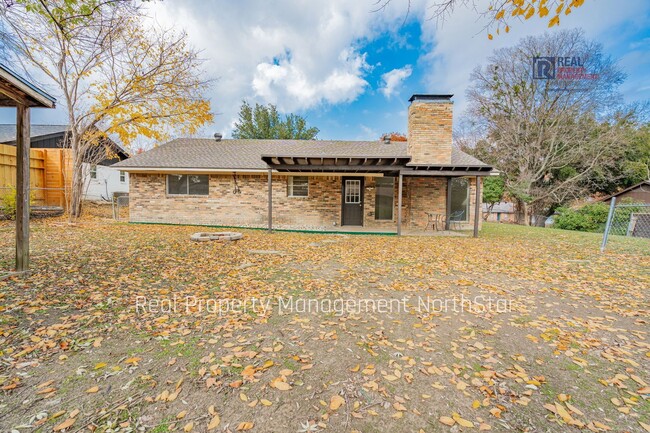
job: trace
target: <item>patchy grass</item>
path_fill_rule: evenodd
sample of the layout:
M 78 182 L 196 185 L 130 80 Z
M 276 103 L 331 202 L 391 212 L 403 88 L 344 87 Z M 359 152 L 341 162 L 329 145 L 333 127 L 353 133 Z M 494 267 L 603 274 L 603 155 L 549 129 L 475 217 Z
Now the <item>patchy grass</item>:
M 227 431 L 284 432 L 459 431 L 485 429 L 496 431 L 646 431 L 650 423 L 648 377 L 650 361 L 647 261 L 650 249 L 647 239 L 613 239 L 605 254 L 599 254 L 600 235 L 486 223 L 480 238 L 413 238 L 317 235 L 247 231 L 243 240 L 231 243 L 191 243 L 188 236 L 197 228 L 119 224 L 93 214 L 72 227 L 62 220 L 33 221 L 33 272 L 28 278 L 0 280 L 0 429 L 24 432 L 53 430 L 111 432 Z M 394 308 L 340 311 L 327 302 L 339 299 L 385 301 Z M 13 232 L 9 222 L 0 226 L 0 263 L 8 270 L 13 260 Z M 282 250 L 285 255 L 255 254 L 250 250 Z M 431 301 L 434 309 L 422 309 L 422 301 Z

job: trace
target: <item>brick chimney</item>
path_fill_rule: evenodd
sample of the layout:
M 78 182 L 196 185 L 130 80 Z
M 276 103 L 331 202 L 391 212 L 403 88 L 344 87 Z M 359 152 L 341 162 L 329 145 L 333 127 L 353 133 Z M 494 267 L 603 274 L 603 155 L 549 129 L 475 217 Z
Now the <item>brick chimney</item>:
M 411 103 L 408 110 L 408 153 L 411 157 L 411 163 L 416 164 L 447 165 L 451 163 L 453 105 L 451 99 L 452 95 L 415 94 L 409 99 Z

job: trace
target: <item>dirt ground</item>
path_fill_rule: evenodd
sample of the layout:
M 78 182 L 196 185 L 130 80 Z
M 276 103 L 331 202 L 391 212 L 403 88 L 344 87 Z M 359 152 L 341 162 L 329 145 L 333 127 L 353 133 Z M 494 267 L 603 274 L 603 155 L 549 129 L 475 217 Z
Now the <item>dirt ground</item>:
M 10 277 L 0 281 L 0 431 L 193 432 L 453 432 L 490 430 L 495 432 L 650 431 L 650 303 L 650 242 L 637 239 L 614 239 L 605 255 L 598 252 L 599 235 L 486 223 L 479 239 L 466 238 L 322 235 L 245 230 L 241 241 L 194 243 L 188 239 L 198 228 L 114 223 L 99 207 L 73 226 L 61 218 L 32 222 L 32 274 L 24 279 Z M 0 266 L 7 271 L 13 266 L 13 224 L 5 221 L 0 227 Z

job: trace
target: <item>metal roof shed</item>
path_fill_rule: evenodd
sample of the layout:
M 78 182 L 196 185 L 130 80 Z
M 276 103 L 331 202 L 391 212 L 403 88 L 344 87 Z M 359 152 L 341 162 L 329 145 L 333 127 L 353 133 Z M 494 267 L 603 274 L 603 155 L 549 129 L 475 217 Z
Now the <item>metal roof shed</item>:
M 47 108 L 54 108 L 56 100 L 51 96 L 0 63 L 0 107 L 16 107 L 17 114 L 16 127 L 16 254 L 16 271 L 21 272 L 29 270 L 29 219 L 30 211 L 29 207 L 30 169 L 30 108 L 34 107 Z

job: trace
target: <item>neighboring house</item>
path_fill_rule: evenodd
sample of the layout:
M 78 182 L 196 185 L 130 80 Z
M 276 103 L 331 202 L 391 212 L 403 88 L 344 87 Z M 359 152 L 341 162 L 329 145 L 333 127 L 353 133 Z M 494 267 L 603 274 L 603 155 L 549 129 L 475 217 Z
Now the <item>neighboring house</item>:
M 93 201 L 110 200 L 114 192 L 128 192 L 128 173 L 110 168 L 110 165 L 128 158 L 128 154 L 118 145 L 108 138 L 106 142 L 107 151 L 111 156 L 96 164 L 83 163 L 85 192 L 84 199 Z M 48 149 L 55 149 L 64 148 L 65 135 L 68 129 L 67 125 L 31 125 L 30 148 L 35 149 L 41 148 Z M 15 146 L 15 124 L 0 124 L 0 143 L 11 145 Z
M 219 133 L 215 139 L 179 138 L 119 163 L 113 166 L 130 174 L 130 222 L 163 223 L 321 230 L 360 230 L 400 232 L 402 225 L 405 229 L 422 230 L 427 226 L 427 212 L 450 216 L 455 228 L 471 229 L 474 225 L 477 180 L 491 173 L 490 166 L 452 147 L 452 95 L 413 95 L 408 111 L 408 142 L 392 142 L 388 139 L 377 141 L 221 140 Z M 402 199 L 401 220 L 397 204 Z
M 643 203 L 650 204 L 650 180 L 646 180 L 605 198 L 599 200 L 609 204 L 612 197 L 616 197 L 616 202 L 619 203 L 624 199 L 630 199 L 637 203 Z
M 483 202 L 483 213 L 488 215 L 485 221 L 494 222 L 500 222 L 515 223 L 517 220 L 514 203 L 510 202 L 499 202 L 494 204 L 490 212 L 489 204 Z

